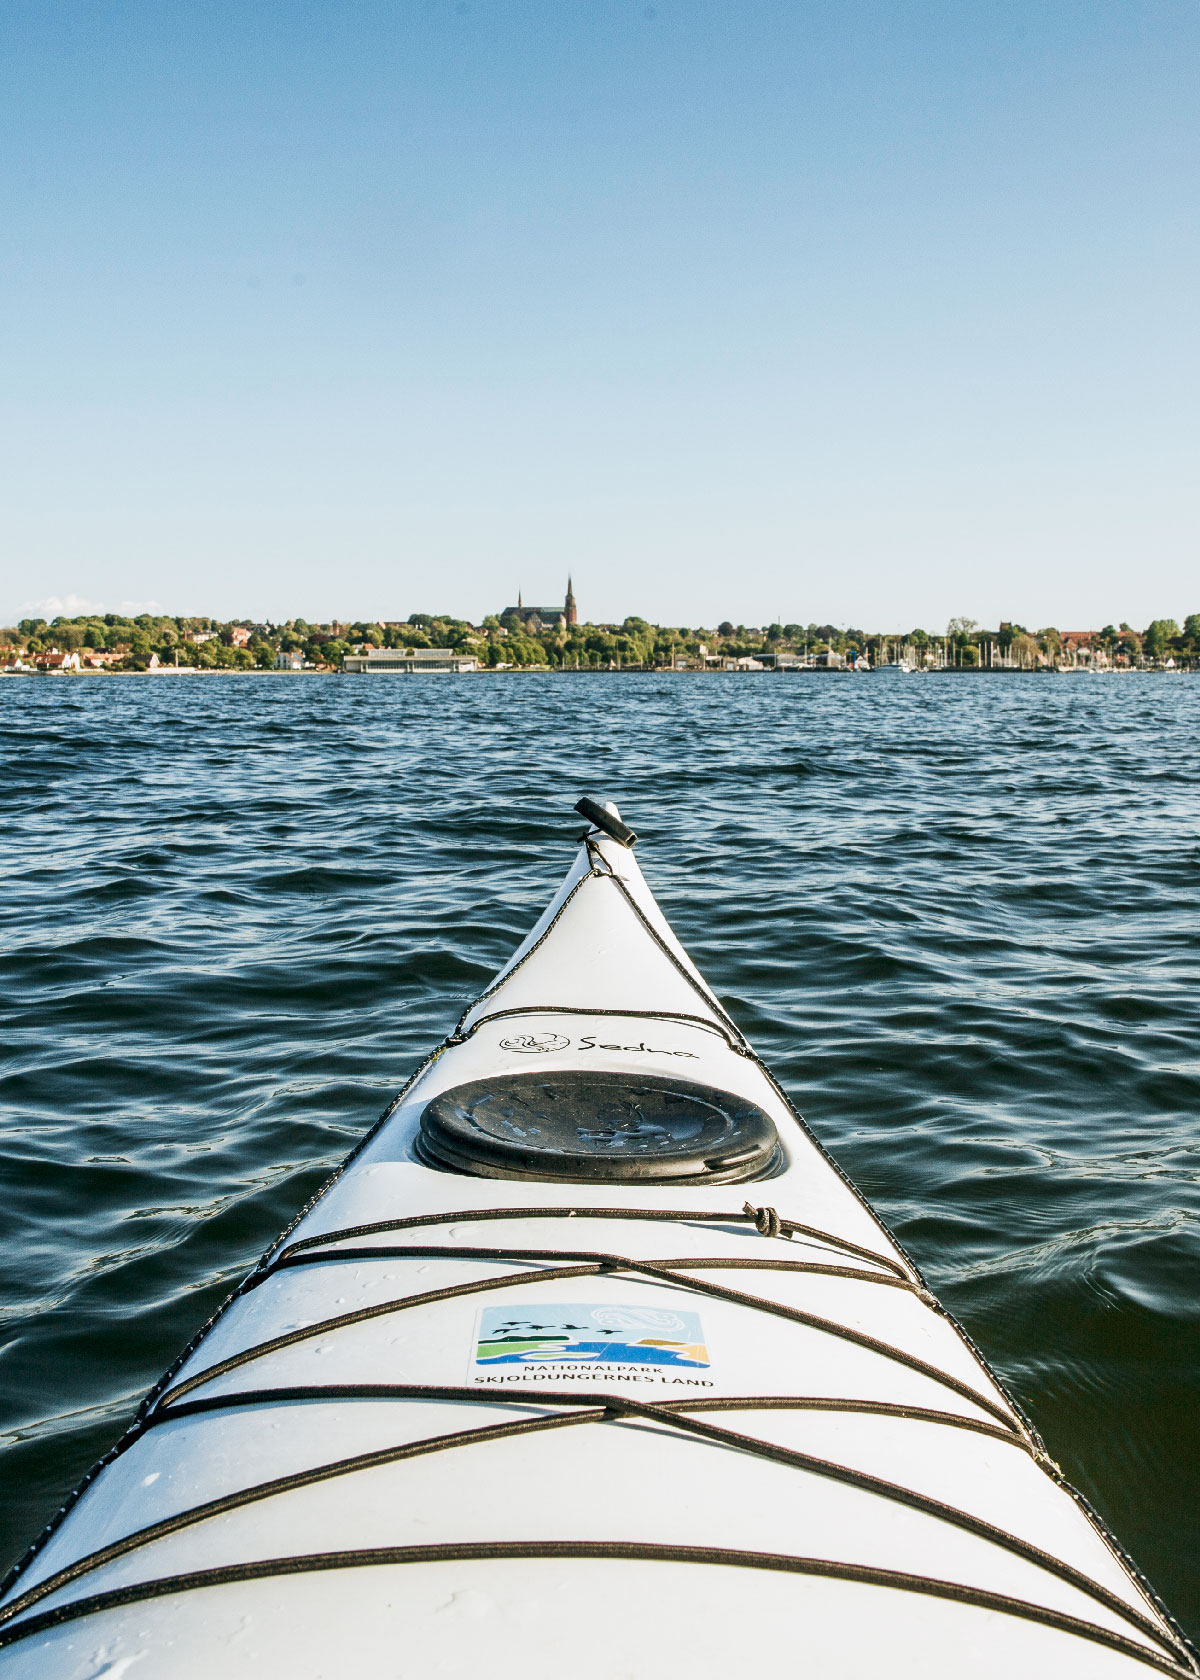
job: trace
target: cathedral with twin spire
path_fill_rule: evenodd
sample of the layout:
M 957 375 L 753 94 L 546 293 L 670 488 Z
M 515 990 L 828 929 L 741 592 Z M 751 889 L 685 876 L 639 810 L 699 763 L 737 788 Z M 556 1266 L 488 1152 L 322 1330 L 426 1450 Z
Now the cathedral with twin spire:
M 500 616 L 502 621 L 511 614 L 518 619 L 523 629 L 535 634 L 544 629 L 569 628 L 577 624 L 577 611 L 571 578 L 568 576 L 566 596 L 563 608 L 524 607 L 522 595 L 519 591 L 517 606 L 505 608 Z

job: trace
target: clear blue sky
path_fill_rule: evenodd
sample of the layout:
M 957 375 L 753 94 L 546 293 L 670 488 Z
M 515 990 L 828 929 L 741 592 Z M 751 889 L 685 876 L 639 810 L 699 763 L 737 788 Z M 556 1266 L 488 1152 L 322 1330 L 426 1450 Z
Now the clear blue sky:
M 0 22 L 0 622 L 49 600 L 314 619 L 446 610 L 476 618 L 515 599 L 558 601 L 570 569 L 583 614 L 695 622 L 793 620 L 939 629 L 951 613 L 1071 628 L 1198 611 L 1200 10 L 1193 0 L 911 0 L 536 0 L 264 0 L 184 4 L 6 0 Z

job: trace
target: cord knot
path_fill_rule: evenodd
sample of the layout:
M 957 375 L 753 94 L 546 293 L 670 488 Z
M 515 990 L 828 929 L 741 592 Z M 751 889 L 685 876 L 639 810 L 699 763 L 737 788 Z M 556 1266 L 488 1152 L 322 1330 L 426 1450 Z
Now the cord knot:
M 755 1228 L 759 1234 L 769 1237 L 779 1237 L 782 1233 L 782 1219 L 774 1207 L 755 1207 L 748 1202 L 744 1206 L 743 1211 L 752 1217 Z

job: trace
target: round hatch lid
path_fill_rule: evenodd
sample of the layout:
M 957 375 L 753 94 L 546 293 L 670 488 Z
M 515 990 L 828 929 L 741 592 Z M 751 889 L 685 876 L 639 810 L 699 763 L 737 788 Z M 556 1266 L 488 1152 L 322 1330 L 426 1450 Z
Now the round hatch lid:
M 776 1128 L 767 1113 L 743 1098 L 703 1085 L 652 1075 L 565 1071 L 554 1076 L 527 1074 L 500 1076 L 456 1086 L 430 1101 L 422 1112 L 418 1149 L 429 1164 L 477 1176 L 555 1181 L 608 1181 L 691 1184 L 743 1181 L 763 1176 L 775 1167 L 779 1150 Z

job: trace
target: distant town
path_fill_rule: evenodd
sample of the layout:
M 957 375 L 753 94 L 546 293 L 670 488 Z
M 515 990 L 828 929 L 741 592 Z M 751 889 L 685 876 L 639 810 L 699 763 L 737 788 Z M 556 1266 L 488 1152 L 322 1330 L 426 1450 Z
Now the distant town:
M 54 619 L 28 618 L 0 631 L 0 670 L 7 674 L 267 672 L 343 672 L 351 675 L 424 672 L 589 671 L 946 671 L 965 672 L 1178 671 L 1200 669 L 1200 613 L 1188 615 L 1181 625 L 1164 617 L 1138 630 L 1126 623 L 1094 629 L 1030 628 L 1004 620 L 992 629 L 965 617 L 953 618 L 943 631 L 868 631 L 825 624 L 775 623 L 762 627 L 723 621 L 710 627 L 659 626 L 633 615 L 618 624 L 580 621 L 570 579 L 562 607 L 528 606 L 522 599 L 476 624 L 444 614 L 411 613 L 406 619 L 318 623 L 299 618 L 280 623 L 187 616 L 96 614 Z

